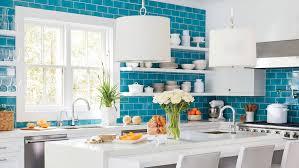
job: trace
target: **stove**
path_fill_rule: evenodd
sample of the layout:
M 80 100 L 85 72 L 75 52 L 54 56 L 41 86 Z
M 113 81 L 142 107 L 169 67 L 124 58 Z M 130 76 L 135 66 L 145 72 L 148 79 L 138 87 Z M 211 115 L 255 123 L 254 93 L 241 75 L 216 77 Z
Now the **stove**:
M 238 124 L 240 132 L 241 131 L 258 132 L 272 134 L 282 135 L 283 138 L 290 139 L 299 139 L 299 123 L 294 123 L 276 124 L 268 123 L 264 121 L 260 121 L 262 122 L 252 122 L 242 123 Z

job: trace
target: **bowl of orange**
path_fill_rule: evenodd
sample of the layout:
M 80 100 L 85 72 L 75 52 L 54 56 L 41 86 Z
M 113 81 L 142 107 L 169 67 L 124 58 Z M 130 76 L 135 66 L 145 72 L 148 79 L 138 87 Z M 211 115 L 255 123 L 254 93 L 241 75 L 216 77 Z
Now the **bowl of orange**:
M 192 108 L 192 109 L 188 111 L 188 120 L 191 121 L 198 121 L 202 119 L 202 115 L 201 111 L 197 108 Z

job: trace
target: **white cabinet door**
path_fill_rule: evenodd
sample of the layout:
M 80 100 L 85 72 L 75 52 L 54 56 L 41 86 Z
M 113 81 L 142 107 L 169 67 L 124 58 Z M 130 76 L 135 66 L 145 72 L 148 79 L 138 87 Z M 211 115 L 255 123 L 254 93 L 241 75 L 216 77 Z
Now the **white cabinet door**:
M 0 155 L 0 168 L 21 168 L 17 165 L 19 165 L 17 157 L 17 154 L 13 155 L 9 155 L 5 154 L 4 155 Z
M 206 85 L 206 92 L 221 96 L 265 96 L 265 70 L 255 69 L 233 68 L 215 68 L 210 70 L 213 72 L 207 73 L 205 77 L 206 82 L 205 87 Z

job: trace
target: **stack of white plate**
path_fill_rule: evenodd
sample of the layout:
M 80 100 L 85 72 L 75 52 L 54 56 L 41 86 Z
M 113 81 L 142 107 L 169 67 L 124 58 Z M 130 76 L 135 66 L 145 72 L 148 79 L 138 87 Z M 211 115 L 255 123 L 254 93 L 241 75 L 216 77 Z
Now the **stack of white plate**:
M 151 86 L 153 86 L 154 90 L 155 93 L 159 93 L 164 91 L 165 89 L 165 84 L 163 83 L 155 83 Z
M 180 87 L 181 86 L 177 85 L 177 81 L 166 81 L 166 86 L 165 87 L 166 91 L 172 91 L 176 89 L 180 89 Z
M 178 64 L 175 63 L 175 59 L 173 56 L 171 59 L 171 62 L 160 63 L 159 66 L 160 68 L 171 69 L 177 69 L 178 68 Z

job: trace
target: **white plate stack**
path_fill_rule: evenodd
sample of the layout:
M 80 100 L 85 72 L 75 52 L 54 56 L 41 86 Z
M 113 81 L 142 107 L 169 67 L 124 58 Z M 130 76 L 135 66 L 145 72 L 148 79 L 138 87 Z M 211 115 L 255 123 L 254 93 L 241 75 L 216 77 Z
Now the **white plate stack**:
M 160 63 L 159 66 L 160 68 L 171 69 L 177 69 L 178 68 L 178 64 L 175 63 L 176 59 L 173 57 L 171 58 L 171 62 Z
M 172 91 L 176 89 L 180 89 L 180 87 L 181 86 L 177 85 L 177 81 L 166 81 L 166 86 L 165 87 L 166 91 Z

